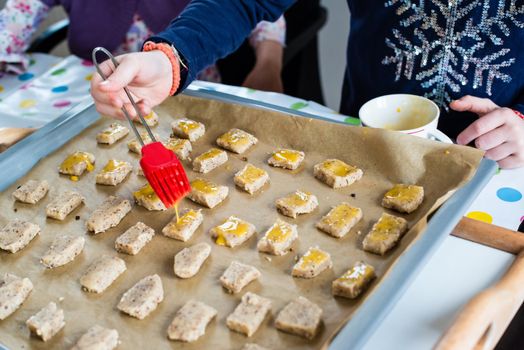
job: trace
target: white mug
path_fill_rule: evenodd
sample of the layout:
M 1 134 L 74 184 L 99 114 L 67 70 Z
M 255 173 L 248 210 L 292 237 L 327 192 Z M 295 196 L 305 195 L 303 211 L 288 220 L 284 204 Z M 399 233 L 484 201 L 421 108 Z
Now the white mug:
M 359 109 L 359 116 L 361 121 L 364 126 L 393 130 L 423 138 L 440 140 L 446 142 L 450 139 L 443 133 L 437 129 L 438 122 L 440 111 L 438 107 L 433 101 L 421 96 L 406 94 L 393 94 L 377 97 L 367 102 Z

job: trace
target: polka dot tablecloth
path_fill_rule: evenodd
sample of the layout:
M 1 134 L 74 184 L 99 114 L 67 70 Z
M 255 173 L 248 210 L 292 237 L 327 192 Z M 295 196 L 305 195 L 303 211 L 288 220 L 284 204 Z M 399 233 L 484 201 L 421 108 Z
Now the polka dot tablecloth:
M 40 127 L 59 116 L 81 101 L 89 97 L 89 84 L 94 68 L 91 63 L 72 56 L 62 59 L 47 55 L 33 56 L 32 64 L 27 72 L 16 76 L 6 75 L 0 79 L 0 85 L 3 89 L 3 95 L 0 104 L 0 127 Z
M 91 63 L 72 56 L 62 59 L 47 55 L 34 55 L 29 71 L 18 76 L 5 76 L 0 79 L 0 127 L 10 126 L 21 127 L 39 127 L 61 115 L 81 100 L 89 97 L 89 85 L 94 69 Z M 466 213 L 468 217 L 516 230 L 524 217 L 524 167 L 523 169 L 498 171 Z M 206 82 L 196 81 L 192 86 L 213 91 L 218 91 L 312 114 L 351 125 L 360 125 L 360 121 L 356 118 L 345 116 L 312 101 L 308 101 L 281 94 Z

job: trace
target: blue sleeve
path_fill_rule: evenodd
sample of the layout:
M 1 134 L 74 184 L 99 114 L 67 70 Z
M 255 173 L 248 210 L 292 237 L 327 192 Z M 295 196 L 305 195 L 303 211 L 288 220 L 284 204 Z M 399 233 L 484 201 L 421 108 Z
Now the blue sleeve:
M 276 21 L 282 14 L 295 0 L 193 0 L 179 16 L 171 22 L 165 30 L 148 39 L 155 42 L 166 42 L 172 44 L 178 51 L 184 63 L 188 66 L 188 71 L 183 73 L 180 91 L 184 89 L 196 76 L 201 70 L 213 63 L 218 59 L 224 57 L 238 48 L 260 21 Z
M 520 113 L 524 114 L 524 93 L 521 93 L 516 100 L 511 108 L 519 111 Z

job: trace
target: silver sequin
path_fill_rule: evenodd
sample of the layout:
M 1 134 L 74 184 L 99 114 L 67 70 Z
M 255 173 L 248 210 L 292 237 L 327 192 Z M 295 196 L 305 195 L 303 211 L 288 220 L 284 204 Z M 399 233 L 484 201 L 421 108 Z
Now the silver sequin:
M 504 46 L 504 39 L 510 36 L 512 29 L 524 29 L 524 9 L 523 0 L 445 0 L 390 0 L 385 2 L 385 7 L 394 7 L 396 15 L 399 16 L 399 26 L 406 29 L 393 28 L 392 37 L 385 40 L 386 45 L 393 51 L 392 55 L 385 57 L 382 62 L 385 65 L 396 65 L 396 80 L 404 79 L 420 81 L 421 87 L 426 91 L 425 96 L 433 100 L 444 109 L 452 101 L 451 94 L 459 95 L 463 86 L 470 84 L 475 89 L 482 89 L 491 97 L 493 81 L 497 79 L 503 82 L 510 82 L 511 78 L 505 71 L 515 63 L 515 58 L 510 49 Z M 481 18 L 473 18 L 473 14 L 481 9 Z M 473 82 L 467 77 L 473 72 Z M 410 33 L 404 36 L 402 32 Z

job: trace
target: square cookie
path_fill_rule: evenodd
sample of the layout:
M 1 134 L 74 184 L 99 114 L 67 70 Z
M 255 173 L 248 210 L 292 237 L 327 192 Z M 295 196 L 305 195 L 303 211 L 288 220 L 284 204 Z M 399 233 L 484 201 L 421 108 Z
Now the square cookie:
M 250 194 L 254 193 L 263 187 L 269 180 L 269 175 L 265 170 L 258 168 L 251 164 L 246 164 L 243 169 L 236 173 L 234 177 L 234 182 L 237 186 Z
M 109 196 L 105 201 L 101 203 L 99 207 L 91 214 L 86 223 L 87 230 L 96 234 L 106 231 L 110 228 L 118 225 L 121 221 L 131 210 L 131 203 L 126 199 L 113 196 Z
M 149 183 L 147 183 L 137 191 L 133 192 L 133 196 L 136 203 L 141 206 L 150 211 L 162 211 L 167 209 L 163 203 L 153 189 Z
M 205 334 L 205 331 L 208 324 L 217 314 L 217 310 L 201 302 L 193 300 L 188 300 L 176 313 L 167 331 L 168 339 L 186 342 L 193 342 Z
M 231 216 L 226 220 L 222 224 L 212 228 L 210 231 L 212 237 L 215 238 L 215 242 L 216 244 L 233 248 L 240 245 L 246 241 L 255 233 L 256 229 L 254 225 L 235 216 Z
M 223 201 L 227 197 L 229 192 L 229 187 L 225 186 L 218 185 L 212 182 L 202 178 L 197 178 L 190 183 L 192 189 L 188 196 L 189 199 L 199 204 L 209 208 L 213 208 Z
M 363 249 L 369 252 L 381 255 L 385 254 L 397 244 L 400 239 L 408 229 L 408 223 L 404 218 L 398 217 L 385 213 L 383 213 L 379 220 L 374 224 L 370 232 L 366 236 L 363 241 Z
M 339 238 L 344 237 L 362 218 L 362 209 L 352 206 L 344 202 L 332 208 L 326 215 L 322 217 L 320 221 L 316 223 L 316 227 L 334 237 Z
M 271 308 L 271 301 L 254 293 L 248 292 L 242 296 L 240 304 L 235 308 L 234 312 L 229 315 L 226 320 L 226 323 L 229 329 L 243 334 L 250 337 L 254 334 L 261 324 Z
M 301 151 L 294 150 L 288 149 L 280 149 L 274 152 L 273 152 L 271 156 L 268 160 L 268 164 L 273 165 L 271 166 L 287 169 L 293 170 L 297 169 L 305 158 L 305 153 Z
M 162 233 L 167 237 L 173 238 L 184 242 L 190 239 L 194 233 L 203 222 L 203 216 L 200 209 L 196 210 L 191 209 L 187 209 L 182 211 L 180 217 L 175 216 L 162 230 Z
M 85 201 L 84 197 L 78 193 L 74 191 L 65 191 L 51 201 L 46 207 L 46 215 L 51 218 L 59 220 L 63 220 L 73 211 Z
M 188 159 L 190 154 L 192 151 L 192 146 L 190 141 L 186 139 L 176 138 L 169 138 L 165 145 L 166 148 L 172 150 L 180 160 L 184 160 Z
M 73 180 L 78 180 L 78 176 L 82 175 L 86 170 L 90 172 L 90 171 L 94 170 L 95 157 L 92 153 L 78 151 L 69 155 L 61 164 L 58 169 L 61 174 L 67 175 L 71 175 Z M 77 178 L 73 178 L 74 175 Z
M 260 271 L 254 267 L 249 265 L 243 264 L 237 261 L 232 261 L 228 268 L 224 272 L 220 278 L 220 281 L 223 287 L 230 293 L 236 293 L 240 292 L 243 288 L 251 282 L 259 278 L 261 275 Z
M 297 226 L 286 222 L 278 218 L 277 221 L 270 227 L 259 241 L 257 245 L 258 252 L 263 252 L 275 255 L 283 255 L 287 254 L 292 244 L 298 237 Z
M 5 273 L 0 276 L 0 320 L 4 320 L 17 310 L 25 301 L 33 289 L 33 283 L 27 278 L 22 278 L 10 273 Z
M 292 276 L 296 277 L 305 278 L 313 278 L 319 275 L 323 271 L 332 267 L 332 262 L 330 254 L 322 250 L 317 246 L 315 247 L 310 247 L 308 250 L 299 260 L 294 266 L 292 270 Z
M 101 293 L 107 289 L 126 269 L 126 265 L 124 261 L 118 257 L 102 256 L 93 262 L 86 270 L 80 279 L 80 283 L 85 291 L 97 293 Z
M 175 275 L 181 278 L 188 278 L 192 277 L 196 275 L 200 269 L 202 265 L 209 256 L 211 252 L 211 246 L 206 243 L 202 242 L 185 248 L 175 255 L 174 262 L 174 271 Z
M 58 234 L 54 239 L 50 247 L 44 254 L 39 262 L 47 268 L 50 269 L 65 265 L 73 260 L 81 253 L 84 248 L 85 242 L 85 238 L 80 236 L 76 236 L 64 234 Z
M 40 227 L 36 224 L 20 220 L 21 219 L 14 219 L 6 224 L 0 232 L 0 249 L 7 251 L 11 253 L 15 253 L 27 246 L 41 231 Z
M 17 200 L 21 202 L 31 204 L 35 204 L 41 200 L 47 193 L 49 189 L 49 185 L 47 181 L 44 180 L 40 181 L 34 180 L 30 180 L 15 190 L 12 195 Z
M 160 277 L 156 274 L 154 274 L 143 278 L 127 291 L 122 296 L 117 306 L 119 310 L 127 314 L 140 320 L 144 319 L 146 317 L 157 308 L 158 304 L 163 301 L 164 293 Z
M 314 166 L 314 176 L 321 181 L 333 188 L 339 188 L 348 186 L 361 179 L 363 174 L 362 170 L 356 167 L 349 165 L 342 161 L 337 159 L 328 159 Z
M 115 249 L 119 252 L 131 255 L 136 255 L 145 245 L 151 241 L 155 233 L 153 229 L 141 222 L 137 222 L 136 224 L 128 229 L 116 239 L 115 244 Z
M 132 170 L 132 166 L 129 162 L 123 161 L 119 161 L 114 159 L 110 159 L 101 171 L 97 174 L 96 179 L 96 184 L 115 186 L 122 182 L 128 175 Z
M 353 299 L 357 298 L 361 293 L 367 289 L 369 285 L 376 277 L 374 268 L 370 265 L 358 260 L 346 273 L 332 282 L 332 295 Z
M 31 332 L 32 333 L 39 337 L 45 342 L 52 338 L 55 335 L 65 326 L 64 314 L 63 310 L 58 308 L 54 302 L 50 302 L 47 306 L 43 308 L 37 313 L 29 318 L 26 322 L 26 324 Z
M 216 141 L 219 146 L 234 153 L 241 154 L 248 150 L 251 146 L 255 145 L 259 141 L 256 137 L 244 131 L 239 129 L 234 128 L 219 137 L 218 137 Z
M 222 165 L 228 161 L 227 152 L 216 148 L 212 148 L 207 151 L 196 157 L 193 161 L 193 170 L 200 173 L 207 173 Z
M 399 184 L 395 184 L 390 190 L 386 192 L 382 200 L 382 206 L 386 208 L 392 209 L 402 213 L 410 213 L 414 211 L 419 207 L 423 200 L 424 196 L 424 191 L 423 187 L 415 185 Z
M 276 208 L 281 214 L 295 219 L 298 215 L 303 214 L 311 213 L 318 205 L 318 201 L 317 197 L 309 192 L 299 190 L 282 198 L 276 200 Z
M 130 129 L 118 123 L 111 123 L 110 125 L 97 134 L 96 139 L 98 143 L 111 145 L 128 135 Z
M 322 310 L 319 306 L 305 298 L 306 297 L 299 296 L 284 307 L 280 312 L 275 321 L 275 327 L 279 330 L 306 338 L 307 339 L 313 339 L 317 333 L 320 325 L 321 324 Z
M 182 118 L 183 119 L 178 119 L 172 122 L 171 126 L 174 135 L 181 138 L 188 139 L 192 142 L 196 141 L 198 139 L 204 135 L 205 131 L 205 126 L 201 123 L 190 119 Z

